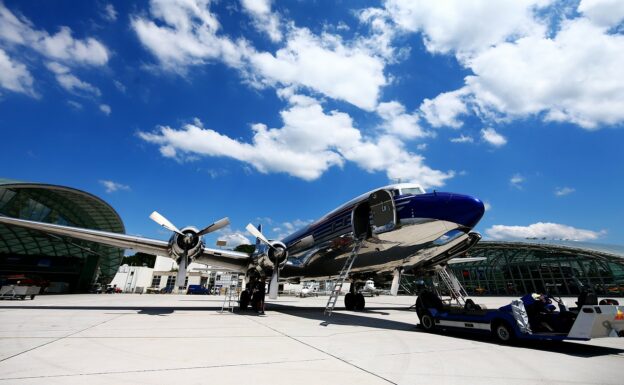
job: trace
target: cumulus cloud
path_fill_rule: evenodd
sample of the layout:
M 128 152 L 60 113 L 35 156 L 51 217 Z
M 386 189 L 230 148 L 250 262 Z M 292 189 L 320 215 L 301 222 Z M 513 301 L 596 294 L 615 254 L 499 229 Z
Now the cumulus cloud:
M 618 0 L 583 0 L 578 6 L 578 13 L 561 11 L 562 4 L 548 0 L 492 1 L 483 0 L 471 1 L 434 2 L 423 0 L 388 0 L 385 9 L 398 27 L 404 31 L 422 33 L 425 45 L 430 52 L 455 55 L 461 65 L 473 73 L 465 78 L 465 86 L 453 92 L 463 95 L 461 99 L 446 92 L 423 104 L 422 109 L 427 120 L 433 125 L 459 126 L 458 116 L 472 109 L 483 119 L 498 121 L 537 116 L 547 121 L 570 122 L 586 129 L 596 129 L 602 126 L 621 124 L 624 120 L 624 72 L 619 69 L 624 67 L 624 36 L 613 29 L 624 20 L 624 5 Z M 438 105 L 445 105 L 444 97 L 451 100 L 455 109 L 442 110 Z
M 107 64 L 109 57 L 108 49 L 99 41 L 90 37 L 83 39 L 74 38 L 71 28 L 62 25 L 55 34 L 51 34 L 44 30 L 37 29 L 31 21 L 22 16 L 17 16 L 0 1 L 0 48 L 0 72 L 0 86 L 11 91 L 24 93 L 34 97 L 38 96 L 33 89 L 33 78 L 25 65 L 11 60 L 6 52 L 11 52 L 14 56 L 19 55 L 24 48 L 33 50 L 48 60 L 54 61 L 52 65 L 48 62 L 47 67 L 54 73 L 60 85 L 70 91 L 80 90 L 99 95 L 99 90 L 87 83 L 81 81 L 70 73 L 70 66 L 82 65 L 95 66 L 101 66 Z
M 420 109 L 427 121 L 434 127 L 439 127 L 446 126 L 454 128 L 458 128 L 462 126 L 463 122 L 457 119 L 459 115 L 463 115 L 469 113 L 465 103 L 462 99 L 466 94 L 464 89 L 456 91 L 448 92 L 440 94 L 433 99 L 425 99 L 421 105 Z
M 93 96 L 98 97 L 102 95 L 98 88 L 87 82 L 82 81 L 70 73 L 70 69 L 68 67 L 56 62 L 46 63 L 46 66 L 50 71 L 54 73 L 57 81 L 63 88 L 70 92 L 84 96 Z
M 113 193 L 117 191 L 129 191 L 130 187 L 127 185 L 122 184 L 111 180 L 99 180 L 100 184 L 102 184 L 105 188 L 106 193 Z
M 242 244 L 247 245 L 251 243 L 248 237 L 242 232 L 237 230 L 233 231 L 229 226 L 223 229 L 222 229 L 217 232 L 218 236 L 217 240 L 226 242 L 226 247 L 232 249 Z
M 481 132 L 482 139 L 486 142 L 496 147 L 504 146 L 507 142 L 506 138 L 500 134 L 493 128 L 483 128 Z
M 555 191 L 555 195 L 559 197 L 571 194 L 571 193 L 575 192 L 575 189 L 573 188 L 567 187 L 563 187 L 561 188 L 557 188 Z
M 159 145 L 162 156 L 183 160 L 187 155 L 219 156 L 233 158 L 250 165 L 260 172 L 282 172 L 309 181 L 319 178 L 325 171 L 334 166 L 340 167 L 349 160 L 368 172 L 385 172 L 390 180 L 399 179 L 418 182 L 425 187 L 441 186 L 453 173 L 434 170 L 424 164 L 424 158 L 407 150 L 404 143 L 394 136 L 384 134 L 375 138 L 363 137 L 359 130 L 354 127 L 351 117 L 346 113 L 335 111 L 325 112 L 319 102 L 312 98 L 286 92 L 282 94 L 291 105 L 280 113 L 284 125 L 280 128 L 269 128 L 260 122 L 252 125 L 253 138 L 250 143 L 233 139 L 214 130 L 203 127 L 202 123 L 196 120 L 193 124 L 186 124 L 180 130 L 162 125 L 154 132 L 140 132 L 139 136 L 144 140 Z
M 241 4 L 243 8 L 252 18 L 254 23 L 254 27 L 260 31 L 266 33 L 273 42 L 279 42 L 282 38 L 282 34 L 280 28 L 280 19 L 278 15 L 271 12 L 271 0 L 241 0 Z
M 10 91 L 21 93 L 34 97 L 38 96 L 33 87 L 33 78 L 32 76 L 24 64 L 15 61 L 10 58 L 4 50 L 0 49 L 0 87 Z
M 405 107 L 397 101 L 391 101 L 393 102 L 380 103 L 377 108 L 377 112 L 383 120 L 382 127 L 387 132 L 406 139 L 409 139 L 428 136 L 428 134 L 422 129 L 418 123 L 419 118 L 417 114 L 410 114 L 405 111 Z
M 488 237 L 496 240 L 507 239 L 546 239 L 567 240 L 582 241 L 595 240 L 605 235 L 607 231 L 595 231 L 575 228 L 570 226 L 554 223 L 547 223 L 539 222 L 528 226 L 517 226 L 495 225 L 489 228 L 485 231 Z
M 358 107 L 371 111 L 376 107 L 381 88 L 388 82 L 383 72 L 385 63 L 381 56 L 359 41 L 347 45 L 339 35 L 324 33 L 317 36 L 308 29 L 291 25 L 281 47 L 274 52 L 258 51 L 245 39 L 234 40 L 220 33 L 220 25 L 216 17 L 209 9 L 210 0 L 198 0 L 185 2 L 158 0 L 151 0 L 150 5 L 150 17 L 137 16 L 132 19 L 132 26 L 143 45 L 156 57 L 164 68 L 171 71 L 184 71 L 190 66 L 204 64 L 211 61 L 220 61 L 229 66 L 240 70 L 244 78 L 251 84 L 261 87 L 265 86 L 304 87 L 333 98 L 346 101 Z M 249 2 L 259 9 L 266 9 L 267 2 Z
M 274 235 L 275 239 L 282 239 L 298 230 L 303 228 L 313 222 L 313 220 L 306 220 L 296 219 L 292 221 L 283 222 L 273 226 L 271 230 Z

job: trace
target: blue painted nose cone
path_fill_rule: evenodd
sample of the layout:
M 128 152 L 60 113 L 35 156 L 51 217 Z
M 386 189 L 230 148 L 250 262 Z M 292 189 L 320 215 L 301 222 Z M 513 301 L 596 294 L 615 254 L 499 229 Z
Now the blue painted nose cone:
M 485 207 L 482 201 L 472 196 L 451 193 L 438 192 L 415 196 L 412 200 L 411 205 L 413 209 L 415 217 L 437 219 L 452 222 L 470 229 L 474 228 L 483 216 L 485 211 Z

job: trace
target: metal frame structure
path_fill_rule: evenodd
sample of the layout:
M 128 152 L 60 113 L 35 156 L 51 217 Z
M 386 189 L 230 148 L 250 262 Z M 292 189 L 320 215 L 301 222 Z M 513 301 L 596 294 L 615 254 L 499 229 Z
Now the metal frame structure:
M 0 214 L 18 218 L 120 233 L 125 233 L 125 227 L 117 212 L 103 200 L 89 193 L 68 187 L 35 183 L 28 183 L 5 179 L 0 179 Z M 123 249 L 104 246 L 93 242 L 81 241 L 8 225 L 0 225 L 0 256 L 7 258 L 21 255 L 47 257 L 60 257 L 79 258 L 84 261 L 91 259 L 91 263 L 96 263 L 95 270 L 99 270 L 100 280 L 106 284 L 115 274 L 123 257 Z
M 482 261 L 470 262 L 452 265 L 453 271 L 470 295 L 516 295 L 532 292 L 549 292 L 556 295 L 578 295 L 580 291 L 577 279 L 584 285 L 591 285 L 599 295 L 624 295 L 624 247 L 563 241 L 530 240 L 521 242 L 495 242 L 489 241 L 481 242 L 468 252 L 468 257 L 485 257 Z

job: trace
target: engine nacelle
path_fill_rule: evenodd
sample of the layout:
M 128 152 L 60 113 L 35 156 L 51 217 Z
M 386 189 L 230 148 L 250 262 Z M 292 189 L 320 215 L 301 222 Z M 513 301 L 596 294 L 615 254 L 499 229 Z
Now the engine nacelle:
M 275 241 L 271 241 L 271 246 L 263 245 L 257 248 L 253 255 L 255 264 L 266 270 L 273 270 L 277 264 L 280 268 L 286 263 L 288 256 L 287 246 L 281 242 Z
M 178 262 L 184 254 L 186 249 L 189 262 L 202 253 L 204 245 L 201 237 L 197 236 L 199 230 L 193 227 L 187 227 L 181 230 L 185 237 L 175 232 L 169 241 L 169 247 L 168 249 L 170 256 Z

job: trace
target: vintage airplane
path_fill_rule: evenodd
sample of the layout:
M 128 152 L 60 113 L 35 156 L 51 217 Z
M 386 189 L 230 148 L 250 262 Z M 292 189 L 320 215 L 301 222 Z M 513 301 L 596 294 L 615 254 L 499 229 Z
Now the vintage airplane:
M 472 196 L 439 192 L 427 193 L 417 184 L 392 184 L 361 195 L 327 214 L 320 219 L 280 241 L 269 240 L 253 225 L 249 224 L 246 229 L 257 238 L 256 249 L 252 255 L 227 250 L 206 248 L 201 237 L 230 224 L 228 218 L 224 218 L 201 230 L 191 227 L 179 229 L 157 212 L 151 213 L 150 218 L 173 233 L 168 242 L 129 235 L 52 224 L 0 216 L 0 223 L 103 244 L 121 248 L 168 256 L 178 261 L 179 269 L 175 285 L 182 289 L 187 266 L 191 261 L 230 269 L 245 274 L 247 279 L 262 280 L 270 276 L 269 297 L 276 299 L 279 279 L 297 281 L 302 279 L 337 278 L 343 269 L 348 270 L 347 279 L 354 283 L 363 282 L 372 278 L 379 282 L 392 281 L 392 293 L 396 295 L 401 271 L 426 271 L 446 262 L 467 250 L 479 241 L 481 235 L 471 231 L 484 214 L 484 204 Z M 345 269 L 345 262 L 351 259 L 353 263 L 349 269 Z

